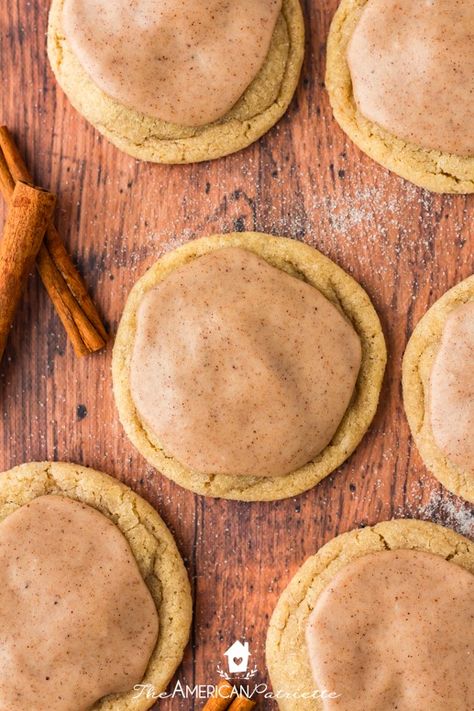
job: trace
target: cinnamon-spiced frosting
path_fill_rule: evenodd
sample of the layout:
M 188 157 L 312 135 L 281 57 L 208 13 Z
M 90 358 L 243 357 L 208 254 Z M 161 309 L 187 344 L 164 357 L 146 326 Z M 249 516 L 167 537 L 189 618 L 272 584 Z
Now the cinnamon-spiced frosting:
M 0 524 L 0 707 L 5 710 L 46 709 L 50 711 L 87 711 L 104 695 L 129 691 L 142 680 L 157 639 L 158 621 L 156 607 L 126 540 L 114 523 L 94 508 L 64 496 L 49 495 L 38 497 L 9 515 Z
M 279 711 L 434 711 L 465 711 L 474 707 L 473 661 L 474 543 L 450 529 L 427 521 L 404 519 L 394 519 L 371 526 L 359 527 L 331 540 L 299 568 L 279 599 L 270 621 L 265 656 Z
M 323 711 L 419 711 L 466 711 L 474 706 L 473 656 L 474 652 L 474 577 L 470 572 L 431 553 L 402 549 L 367 554 L 357 558 L 341 569 L 318 598 L 306 630 L 308 652 L 317 689 L 330 689 L 336 691 L 332 698 L 323 698 L 322 705 Z
M 294 471 L 314 458 L 329 444 L 351 401 L 361 362 L 361 346 L 359 337 L 347 318 L 313 286 L 271 265 L 255 254 L 245 249 L 230 247 L 214 251 L 177 268 L 144 296 L 137 313 L 136 331 L 130 367 L 131 395 L 141 419 L 166 452 L 193 470 L 206 473 L 271 477 Z
M 348 45 L 347 57 L 355 101 L 361 114 L 395 136 L 418 146 L 461 156 L 474 156 L 474 43 L 474 3 L 470 0 L 425 0 L 421 3 L 410 0 L 368 0 L 364 5 L 359 20 Z
M 63 27 L 66 38 L 84 68 L 97 86 L 124 105 L 149 116 L 183 126 L 201 126 L 219 120 L 233 107 L 263 66 L 282 5 L 282 0 L 234 0 L 230 3 L 223 0 L 87 0 L 64 0 Z
M 429 402 L 432 432 L 437 445 L 447 458 L 464 472 L 474 475 L 474 300 L 457 307 L 449 313 L 445 323 L 439 348 L 433 364 L 430 381 L 430 395 Z
M 474 278 L 472 275 L 453 287 L 434 303 L 417 325 L 407 345 L 403 360 L 403 398 L 409 425 L 417 447 L 426 466 L 442 484 L 455 494 L 474 502 L 473 428 L 474 418 Z

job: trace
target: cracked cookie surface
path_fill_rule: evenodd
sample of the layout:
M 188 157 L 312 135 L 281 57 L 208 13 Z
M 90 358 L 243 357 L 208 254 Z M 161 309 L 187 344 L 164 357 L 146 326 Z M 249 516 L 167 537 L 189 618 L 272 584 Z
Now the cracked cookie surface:
M 346 55 L 348 45 L 368 0 L 342 0 L 332 22 L 328 39 L 327 56 L 326 85 L 335 118 L 343 130 L 360 149 L 383 166 L 415 184 L 434 192 L 463 194 L 474 192 L 474 157 L 465 157 L 434 150 L 425 149 L 400 139 L 363 116 L 358 109 L 354 98 L 351 77 Z
M 474 276 L 471 276 L 448 291 L 431 307 L 417 325 L 411 336 L 404 355 L 402 376 L 404 407 L 415 443 L 426 466 L 439 481 L 451 492 L 469 501 L 474 503 L 474 480 L 471 474 L 462 471 L 455 463 L 451 462 L 439 448 L 436 443 L 431 426 L 429 413 L 427 409 L 431 372 L 441 340 L 445 323 L 449 314 L 460 305 L 474 301 Z
M 281 690 L 287 694 L 310 694 L 316 690 L 310 666 L 309 655 L 306 648 L 306 628 L 308 620 L 319 596 L 339 571 L 350 562 L 362 556 L 380 551 L 405 549 L 433 553 L 474 574 L 474 543 L 453 531 L 442 526 L 428 522 L 407 519 L 383 522 L 371 527 L 354 530 L 336 537 L 325 545 L 300 568 L 280 598 L 271 618 L 267 638 L 266 657 L 274 694 Z M 322 711 L 323 705 L 319 699 L 298 698 L 297 705 L 298 711 Z M 278 705 L 281 711 L 292 711 L 296 708 L 294 698 L 278 698 Z
M 128 108 L 107 95 L 90 79 L 73 52 L 62 31 L 62 16 L 64 0 L 53 0 L 50 13 L 48 32 L 48 57 L 57 80 L 74 107 L 118 148 L 139 159 L 162 163 L 190 163 L 214 159 L 237 151 L 253 143 L 271 128 L 286 112 L 297 86 L 304 56 L 304 23 L 299 0 L 283 0 L 283 7 L 274 32 L 270 49 L 262 69 L 230 112 L 214 123 L 195 128 L 185 127 L 158 120 Z
M 283 499 L 303 492 L 312 487 L 342 464 L 354 450 L 367 430 L 376 411 L 386 360 L 386 349 L 380 322 L 368 296 L 362 287 L 336 264 L 308 245 L 295 240 L 258 233 L 231 233 L 196 240 L 165 255 L 139 280 L 130 293 L 120 324 L 115 342 L 112 367 L 115 397 L 121 421 L 130 440 L 153 466 L 180 485 L 202 495 L 248 501 Z M 230 476 L 221 474 L 205 475 L 187 468 L 165 452 L 159 442 L 139 418 L 130 393 L 130 363 L 135 335 L 137 310 L 145 294 L 175 269 L 198 257 L 217 249 L 233 246 L 249 250 L 276 267 L 314 286 L 346 316 L 359 336 L 362 344 L 362 363 L 352 400 L 332 441 L 314 460 L 288 475 L 270 477 Z
M 38 462 L 25 464 L 0 474 L 0 521 L 20 507 L 40 496 L 53 494 L 65 496 L 91 506 L 113 521 L 125 537 L 137 562 L 141 574 L 154 600 L 160 620 L 160 630 L 157 644 L 152 654 L 143 682 L 152 686 L 157 694 L 164 691 L 181 661 L 188 640 L 192 614 L 192 604 L 188 576 L 172 535 L 156 511 L 148 503 L 119 481 L 107 475 L 79 465 L 63 463 Z M 152 706 L 154 701 L 143 696 L 137 699 L 137 692 L 132 690 L 126 694 L 110 695 L 93 706 L 94 711 L 144 711 Z

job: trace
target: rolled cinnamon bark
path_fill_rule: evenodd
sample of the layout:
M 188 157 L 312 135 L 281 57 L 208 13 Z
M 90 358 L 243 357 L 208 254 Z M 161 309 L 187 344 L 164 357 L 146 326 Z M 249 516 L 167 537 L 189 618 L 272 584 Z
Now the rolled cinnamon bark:
M 228 709 L 234 698 L 232 695 L 233 687 L 226 679 L 222 679 L 217 686 L 213 697 L 209 699 L 203 708 L 203 711 L 224 711 Z
M 13 192 L 4 229 L 3 237 L 0 242 L 0 360 L 2 358 L 16 309 L 25 285 L 28 274 L 33 270 L 35 261 L 54 210 L 56 197 L 51 193 L 29 185 L 23 182 L 17 182 Z
M 88 294 L 84 282 L 75 268 L 52 221 L 47 230 L 44 242 L 39 251 L 37 262 L 38 271 L 77 354 L 84 355 L 100 350 L 105 346 L 108 337 L 96 308 Z M 16 181 L 32 182 L 31 176 L 7 126 L 0 126 L 0 189 L 9 202 Z
M 257 705 L 255 701 L 252 700 L 245 697 L 237 697 L 229 707 L 229 711 L 249 711 Z

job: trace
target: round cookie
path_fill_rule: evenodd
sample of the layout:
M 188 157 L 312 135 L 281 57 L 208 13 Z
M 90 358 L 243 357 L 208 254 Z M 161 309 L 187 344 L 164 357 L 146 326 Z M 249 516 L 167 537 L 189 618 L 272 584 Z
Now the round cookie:
M 156 511 L 143 499 L 126 486 L 110 476 L 79 465 L 63 463 L 42 462 L 24 464 L 0 475 L 0 522 L 20 507 L 40 496 L 53 494 L 65 496 L 91 506 L 112 520 L 126 538 L 156 605 L 160 621 L 158 641 L 149 663 L 143 682 L 152 686 L 156 695 L 165 690 L 181 661 L 188 641 L 192 614 L 192 603 L 188 576 L 172 535 Z M 132 690 L 126 694 L 110 695 L 93 706 L 94 711 L 144 711 L 153 705 L 154 701 Z
M 118 148 L 141 160 L 173 164 L 198 162 L 217 158 L 239 151 L 257 140 L 273 126 L 286 112 L 297 86 L 304 56 L 304 23 L 299 0 L 284 0 L 281 14 L 277 22 L 269 52 L 262 69 L 233 108 L 219 121 L 196 128 L 180 126 L 159 120 L 127 108 L 101 91 L 89 77 L 72 51 L 62 31 L 62 13 L 64 0 L 53 0 L 50 13 L 48 33 L 48 53 L 51 65 L 58 82 L 76 109 Z
M 474 192 L 474 157 L 465 157 L 423 148 L 398 138 L 363 116 L 356 106 L 349 67 L 346 56 L 348 45 L 368 0 L 341 0 L 332 22 L 328 38 L 327 55 L 326 84 L 334 116 L 341 127 L 360 149 L 383 166 L 415 184 L 434 192 L 463 194 Z
M 451 530 L 432 523 L 413 520 L 393 520 L 362 529 L 357 529 L 336 537 L 325 545 L 301 567 L 281 596 L 271 618 L 267 637 L 266 658 L 274 693 L 281 711 L 293 711 L 295 707 L 294 698 L 282 698 L 290 694 L 313 694 L 314 683 L 308 654 L 306 650 L 306 626 L 318 597 L 340 570 L 353 560 L 370 553 L 388 550 L 408 549 L 436 554 L 474 574 L 474 544 L 467 539 Z M 313 698 L 298 698 L 298 711 L 322 711 L 323 707 L 321 700 Z M 278 698 L 278 689 L 282 692 Z
M 134 286 L 126 304 L 115 342 L 112 368 L 115 397 L 121 421 L 130 440 L 153 466 L 180 485 L 201 495 L 248 501 L 281 499 L 297 495 L 311 488 L 345 461 L 357 446 L 370 425 L 376 410 L 386 362 L 386 349 L 380 322 L 367 294 L 357 282 L 333 262 L 311 247 L 295 240 L 258 233 L 231 233 L 196 240 L 162 257 Z M 256 254 L 272 265 L 314 286 L 344 313 L 360 337 L 362 345 L 362 362 L 352 401 L 332 441 L 315 459 L 298 470 L 282 476 L 267 477 L 231 476 L 219 474 L 207 475 L 188 469 L 164 451 L 154 435 L 141 422 L 131 396 L 129 370 L 136 328 L 136 315 L 143 296 L 173 270 L 198 257 L 217 249 L 230 246 L 243 248 Z
M 451 311 L 464 303 L 474 301 L 474 276 L 471 276 L 454 287 L 445 294 L 433 305 L 416 326 L 407 346 L 403 360 L 403 372 L 402 376 L 404 405 L 413 438 L 426 466 L 441 483 L 451 492 L 469 501 L 474 502 L 474 481 L 472 477 L 464 473 L 441 452 L 434 439 L 429 417 L 425 416 L 425 405 L 427 401 L 427 390 L 434 360 L 441 338 L 446 318 Z

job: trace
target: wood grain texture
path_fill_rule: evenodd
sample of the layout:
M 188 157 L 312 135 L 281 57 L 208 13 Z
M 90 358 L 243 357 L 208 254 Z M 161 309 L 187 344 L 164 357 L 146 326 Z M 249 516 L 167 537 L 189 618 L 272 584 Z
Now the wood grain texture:
M 188 239 L 228 230 L 248 229 L 295 237 L 314 245 L 350 272 L 369 292 L 381 316 L 389 347 L 389 363 L 379 411 L 371 430 L 353 456 L 338 472 L 298 499 L 274 503 L 250 504 L 204 499 L 184 491 L 153 471 L 127 442 L 117 418 L 111 389 L 110 351 L 79 360 L 74 354 L 36 274 L 31 277 L 0 371 L 0 468 L 6 469 L 27 460 L 50 459 L 77 461 L 116 475 L 155 505 L 175 534 L 193 582 L 196 603 L 193 636 L 178 678 L 186 684 L 213 682 L 224 651 L 236 638 L 248 639 L 260 679 L 265 679 L 264 646 L 267 622 L 279 594 L 302 562 L 328 539 L 351 528 L 398 516 L 430 518 L 472 535 L 472 509 L 447 493 L 426 471 L 411 441 L 401 401 L 400 368 L 406 340 L 424 311 L 451 286 L 474 272 L 474 196 L 435 196 L 414 187 L 376 165 L 347 140 L 333 120 L 323 85 L 325 40 L 336 0 L 307 0 L 305 6 L 308 34 L 307 56 L 298 93 L 286 117 L 261 142 L 238 154 L 210 164 L 170 167 L 139 163 L 114 149 L 74 111 L 54 81 L 46 59 L 47 3 L 13 0 L 0 8 L 0 50 L 2 83 L 0 119 L 13 130 L 38 183 L 58 194 L 57 223 L 113 333 L 131 285 L 161 253 Z M 162 711 L 200 709 L 205 702 L 175 699 L 158 704 Z M 273 701 L 264 701 L 259 708 L 276 709 Z

